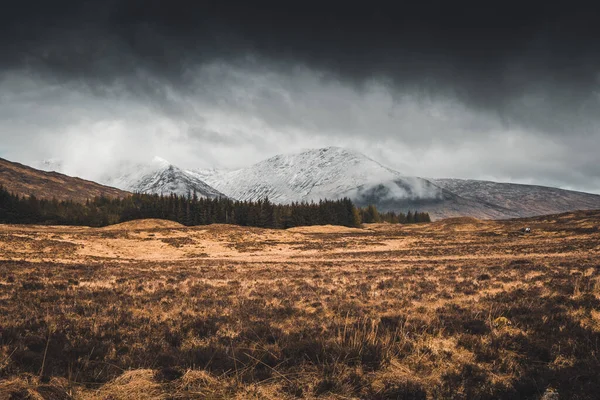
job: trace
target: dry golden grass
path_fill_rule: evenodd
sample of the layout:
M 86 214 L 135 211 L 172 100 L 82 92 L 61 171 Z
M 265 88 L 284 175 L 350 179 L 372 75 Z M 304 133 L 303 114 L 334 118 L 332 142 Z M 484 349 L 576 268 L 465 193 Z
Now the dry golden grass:
M 177 222 L 168 220 L 154 219 L 146 219 L 142 220 L 135 220 L 107 226 L 99 229 L 107 231 L 134 230 L 141 230 L 164 229 L 172 229 L 185 228 L 185 226 Z
M 595 399 L 600 387 L 600 212 L 584 212 L 518 221 L 486 221 L 455 219 L 417 226 L 368 225 L 363 229 L 316 227 L 280 231 L 222 225 L 188 228 L 162 221 L 139 221 L 106 229 L 63 227 L 3 226 L 0 231 L 0 399 L 185 399 L 194 398 L 285 399 L 297 398 L 434 399 L 538 399 L 556 388 L 561 398 Z M 525 235 L 519 230 L 530 225 L 533 233 Z

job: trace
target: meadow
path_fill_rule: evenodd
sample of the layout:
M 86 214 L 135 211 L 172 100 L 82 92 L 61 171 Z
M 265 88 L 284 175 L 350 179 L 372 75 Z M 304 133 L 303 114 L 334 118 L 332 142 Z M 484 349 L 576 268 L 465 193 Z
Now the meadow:
M 142 220 L 101 228 L 6 225 L 0 226 L 0 399 L 286 399 L 303 398 L 348 399 L 596 399 L 600 390 L 600 212 L 589 211 L 510 221 L 481 221 L 467 217 L 413 225 L 367 224 L 360 228 L 318 226 L 276 230 L 220 225 L 185 227 L 170 221 Z M 530 235 L 520 231 L 525 226 L 531 227 Z

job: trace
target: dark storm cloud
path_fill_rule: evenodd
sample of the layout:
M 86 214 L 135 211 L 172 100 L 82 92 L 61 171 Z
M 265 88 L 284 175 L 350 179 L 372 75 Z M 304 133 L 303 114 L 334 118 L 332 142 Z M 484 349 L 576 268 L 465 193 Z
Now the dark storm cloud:
M 582 114 L 597 105 L 599 26 L 595 10 L 551 2 L 542 3 L 506 2 L 464 4 L 445 1 L 397 2 L 277 2 L 158 0 L 118 1 L 59 1 L 19 1 L 1 13 L 2 63 L 4 68 L 26 66 L 59 78 L 81 78 L 109 82 L 124 78 L 135 79 L 140 68 L 169 82 L 184 85 L 190 66 L 216 59 L 233 61 L 253 54 L 282 68 L 299 63 L 330 72 L 333 76 L 359 84 L 374 76 L 388 76 L 396 85 L 431 93 L 447 92 L 476 107 L 491 108 L 525 123 L 539 124 L 544 129 L 562 129 L 571 121 L 544 123 L 546 115 L 538 110 L 527 117 L 514 108 L 528 94 L 535 96 L 543 110 L 575 110 Z
M 193 167 L 215 163 L 234 168 L 279 152 L 332 144 L 353 146 L 402 171 L 421 175 L 490 178 L 560 185 L 600 191 L 600 172 L 596 161 L 600 139 L 600 64 L 598 11 L 569 3 L 481 2 L 470 4 L 446 1 L 392 2 L 304 1 L 300 2 L 155 0 L 126 1 L 40 0 L 5 4 L 0 16 L 0 155 L 32 160 L 55 149 L 59 158 L 73 158 L 69 172 L 78 173 L 97 152 L 104 157 L 149 157 L 158 154 Z

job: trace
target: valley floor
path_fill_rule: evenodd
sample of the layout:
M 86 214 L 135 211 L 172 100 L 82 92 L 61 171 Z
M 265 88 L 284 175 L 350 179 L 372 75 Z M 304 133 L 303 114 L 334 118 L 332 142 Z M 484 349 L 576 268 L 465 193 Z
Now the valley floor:
M 408 226 L 380 224 L 357 229 L 327 226 L 274 230 L 217 225 L 187 228 L 169 221 L 143 220 L 102 228 L 0 225 L 0 399 L 149 399 L 230 398 L 283 399 L 287 398 L 450 399 L 538 399 L 554 390 L 564 399 L 594 399 L 600 391 L 600 244 L 600 210 L 520 220 L 489 221 L 461 218 Z M 532 227 L 532 234 L 520 233 L 524 226 Z

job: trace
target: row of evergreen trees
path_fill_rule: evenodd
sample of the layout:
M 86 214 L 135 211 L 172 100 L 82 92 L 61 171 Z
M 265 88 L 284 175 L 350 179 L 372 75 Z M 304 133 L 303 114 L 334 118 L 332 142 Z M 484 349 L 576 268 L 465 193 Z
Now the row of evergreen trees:
M 378 223 L 382 222 L 395 223 L 408 224 L 412 223 L 431 222 L 429 214 L 425 212 L 409 211 L 405 214 L 400 212 L 399 213 L 393 212 L 380 213 L 375 206 L 371 205 L 370 206 L 358 209 L 362 223 Z
M 237 201 L 225 198 L 211 199 L 197 197 L 195 193 L 187 196 L 178 196 L 174 194 L 167 196 L 144 194 L 134 194 L 122 199 L 114 199 L 103 197 L 97 197 L 84 203 L 39 199 L 34 196 L 24 197 L 12 194 L 0 185 L 0 223 L 25 223 L 67 225 L 81 225 L 98 227 L 143 218 L 156 218 L 172 220 L 188 226 L 222 223 L 270 228 L 285 228 L 300 226 L 328 224 L 355 227 L 364 222 L 379 222 L 384 221 L 396 223 L 426 222 L 412 218 L 407 219 L 404 214 L 386 213 L 381 215 L 373 205 L 365 209 L 357 209 L 349 198 L 338 200 L 324 200 L 317 203 L 294 203 L 287 205 L 274 204 L 267 199 L 256 201 Z

